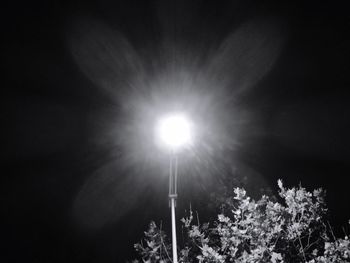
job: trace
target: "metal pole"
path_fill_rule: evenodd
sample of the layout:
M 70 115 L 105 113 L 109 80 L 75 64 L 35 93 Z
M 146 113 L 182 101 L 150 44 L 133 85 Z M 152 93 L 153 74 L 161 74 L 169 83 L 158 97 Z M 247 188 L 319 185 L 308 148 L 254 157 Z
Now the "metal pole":
M 177 254 L 177 247 L 176 228 L 176 221 L 175 210 L 177 194 L 177 185 L 176 187 L 177 181 L 177 160 L 176 156 L 172 155 L 170 157 L 170 163 L 169 184 L 169 195 L 171 210 L 172 233 L 172 245 L 173 263 L 178 263 Z M 173 164 L 173 160 L 175 160 L 174 166 Z
M 173 263 L 178 263 L 177 254 L 177 247 L 176 230 L 175 213 L 175 200 L 173 197 L 171 200 L 171 209 L 172 227 L 172 245 L 173 259 Z

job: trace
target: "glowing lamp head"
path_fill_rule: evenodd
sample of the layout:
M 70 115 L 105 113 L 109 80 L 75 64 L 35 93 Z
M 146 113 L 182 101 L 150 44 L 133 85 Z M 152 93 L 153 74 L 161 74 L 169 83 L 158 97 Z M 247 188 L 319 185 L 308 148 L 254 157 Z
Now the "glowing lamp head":
M 191 124 L 185 116 L 181 114 L 171 114 L 164 117 L 158 121 L 157 128 L 157 135 L 161 143 L 167 147 L 174 151 L 178 150 L 178 149 L 190 144 L 192 140 L 191 129 Z

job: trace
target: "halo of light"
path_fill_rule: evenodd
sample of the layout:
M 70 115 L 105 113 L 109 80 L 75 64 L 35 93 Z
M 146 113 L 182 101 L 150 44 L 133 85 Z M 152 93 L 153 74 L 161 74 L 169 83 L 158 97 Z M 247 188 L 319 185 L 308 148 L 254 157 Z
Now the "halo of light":
M 185 115 L 180 113 L 173 113 L 162 117 L 158 121 L 156 125 L 156 135 L 160 143 L 164 146 L 171 150 L 176 151 L 189 145 L 192 143 L 192 133 L 191 122 L 187 119 Z

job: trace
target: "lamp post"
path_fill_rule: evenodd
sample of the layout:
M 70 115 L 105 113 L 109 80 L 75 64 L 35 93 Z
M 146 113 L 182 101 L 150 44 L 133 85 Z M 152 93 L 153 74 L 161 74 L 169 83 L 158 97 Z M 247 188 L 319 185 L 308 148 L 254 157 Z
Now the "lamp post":
M 178 163 L 178 157 L 177 155 L 180 150 L 191 143 L 192 139 L 191 131 L 191 127 L 190 123 L 184 115 L 176 113 L 178 114 L 171 114 L 166 116 L 159 121 L 157 127 L 157 134 L 161 142 L 170 152 L 169 179 L 169 204 L 171 211 L 172 233 L 172 245 L 173 263 L 178 263 L 177 254 L 176 222 L 176 218 L 175 211 L 177 195 L 177 185 Z
M 176 227 L 176 220 L 175 211 L 177 195 L 177 157 L 175 153 L 171 153 L 170 157 L 169 182 L 169 204 L 171 211 L 172 233 L 172 245 L 173 263 L 177 263 L 177 248 Z

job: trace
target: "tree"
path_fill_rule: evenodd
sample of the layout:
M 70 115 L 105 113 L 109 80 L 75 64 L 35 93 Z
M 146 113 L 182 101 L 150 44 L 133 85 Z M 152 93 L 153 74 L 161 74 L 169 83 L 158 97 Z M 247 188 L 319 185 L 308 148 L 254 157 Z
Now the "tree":
M 187 217 L 181 220 L 186 231 L 186 237 L 183 247 L 179 252 L 179 262 L 187 263 L 196 262 L 216 262 L 220 263 L 229 262 L 304 262 L 311 263 L 350 262 L 350 242 L 347 235 L 343 238 L 336 238 L 327 219 L 327 209 L 324 199 L 324 191 L 319 189 L 309 192 L 301 186 L 288 189 L 284 187 L 282 181 L 278 180 L 279 195 L 278 199 L 264 195 L 256 201 L 247 196 L 246 191 L 242 188 L 234 188 L 232 197 L 225 201 L 226 208 L 213 222 L 204 224 L 194 223 L 192 209 Z M 171 262 L 171 245 L 167 241 L 165 233 L 152 221 L 149 228 L 145 233 L 144 241 L 134 245 L 142 262 Z

